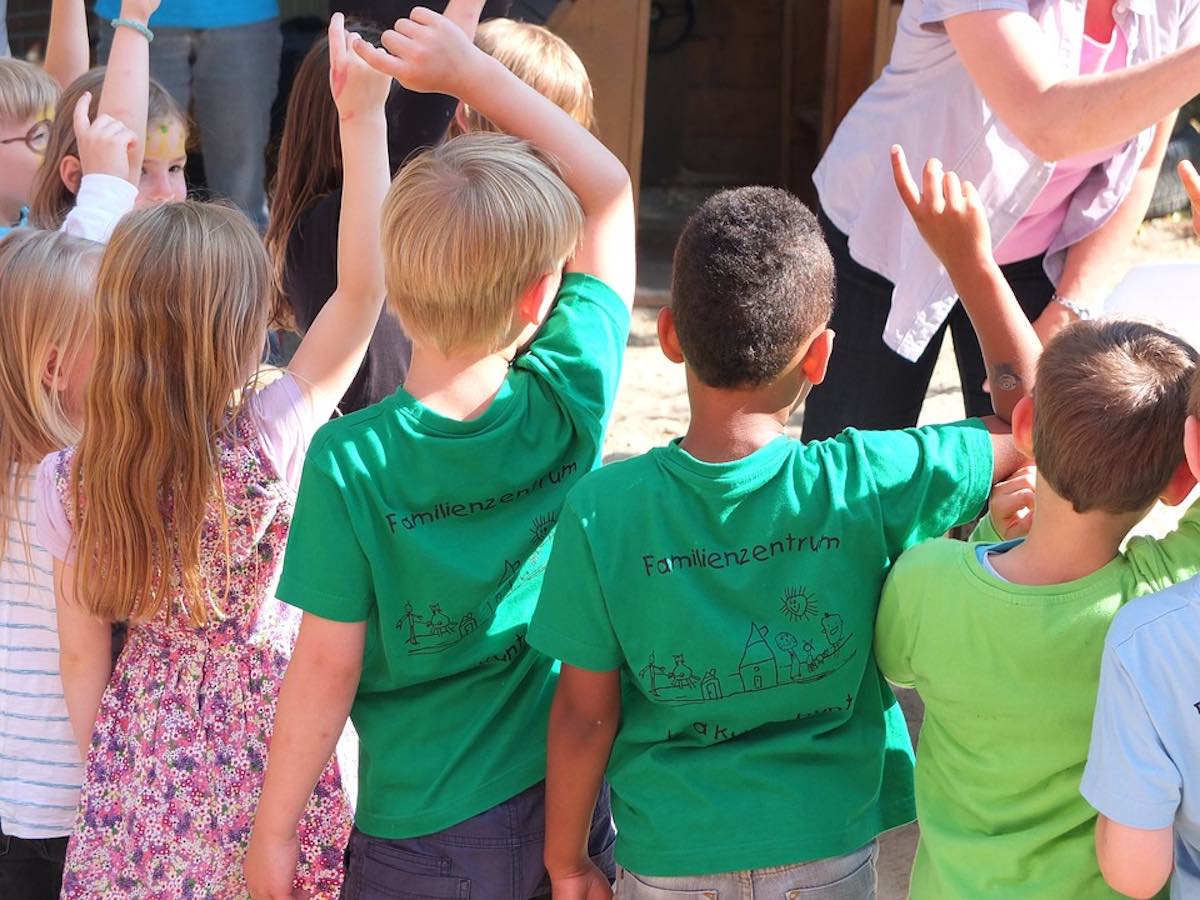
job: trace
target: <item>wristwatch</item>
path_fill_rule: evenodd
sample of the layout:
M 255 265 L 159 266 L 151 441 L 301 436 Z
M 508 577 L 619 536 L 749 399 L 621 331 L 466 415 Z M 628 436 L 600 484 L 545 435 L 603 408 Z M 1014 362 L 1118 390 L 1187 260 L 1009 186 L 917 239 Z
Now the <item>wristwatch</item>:
M 1055 303 L 1063 307 L 1073 314 L 1080 320 L 1088 320 L 1093 318 L 1091 310 L 1083 306 L 1060 294 L 1056 291 L 1052 297 L 1050 302 Z

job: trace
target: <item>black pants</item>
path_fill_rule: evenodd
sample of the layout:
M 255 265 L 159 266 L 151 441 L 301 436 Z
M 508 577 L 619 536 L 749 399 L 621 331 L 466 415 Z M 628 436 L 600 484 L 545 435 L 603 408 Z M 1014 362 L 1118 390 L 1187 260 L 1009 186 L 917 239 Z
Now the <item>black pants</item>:
M 821 212 L 818 216 L 835 263 L 837 296 L 831 327 L 837 333 L 826 381 L 811 392 L 804 409 L 803 440 L 820 440 L 834 435 L 847 427 L 874 430 L 911 427 L 916 424 L 947 328 L 952 334 L 967 416 L 980 416 L 992 413 L 990 396 L 982 389 L 986 374 L 979 343 L 964 307 L 959 302 L 915 364 L 895 353 L 883 341 L 884 326 L 889 312 L 893 283 L 854 261 L 849 254 L 847 238 Z M 1004 275 L 1030 322 L 1037 318 L 1050 302 L 1055 288 L 1044 273 L 1042 255 L 1001 267 Z
M 68 838 L 24 839 L 4 834 L 0 823 L 0 897 L 4 900 L 58 900 L 61 888 Z

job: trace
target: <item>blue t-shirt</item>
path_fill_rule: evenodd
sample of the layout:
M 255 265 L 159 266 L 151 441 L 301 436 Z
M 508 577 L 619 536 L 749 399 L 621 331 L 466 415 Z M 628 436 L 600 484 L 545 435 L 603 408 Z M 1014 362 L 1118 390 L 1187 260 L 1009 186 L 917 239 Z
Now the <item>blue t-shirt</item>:
M 1200 897 L 1200 577 L 1196 578 L 1167 590 L 1132 601 L 1117 614 L 1106 638 L 1089 756 L 1080 789 L 1092 807 L 1113 821 L 1129 827 L 1152 830 L 1175 826 L 1175 868 L 1171 886 L 1171 898 Z
M 279 6 L 277 0 L 162 0 L 160 7 L 153 15 L 150 22 L 151 27 L 170 27 L 200 29 L 224 28 L 258 23 L 279 16 Z M 120 15 L 120 0 L 96 0 L 95 14 L 106 22 Z

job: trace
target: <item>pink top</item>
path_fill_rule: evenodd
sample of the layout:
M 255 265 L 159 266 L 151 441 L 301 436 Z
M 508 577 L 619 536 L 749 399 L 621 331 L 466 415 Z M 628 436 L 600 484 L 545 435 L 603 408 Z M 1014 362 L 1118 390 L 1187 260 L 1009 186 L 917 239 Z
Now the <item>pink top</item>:
M 1053 174 L 1028 211 L 996 248 L 995 253 L 998 263 L 1005 264 L 1034 257 L 1046 252 L 1065 222 L 1073 194 L 1082 184 L 1092 168 L 1109 160 L 1121 149 L 1120 145 L 1056 162 Z M 1114 27 L 1109 44 L 1101 44 L 1085 34 L 1082 45 L 1079 71 L 1081 75 L 1097 74 L 1122 69 L 1128 65 L 1129 50 L 1126 38 L 1120 27 Z

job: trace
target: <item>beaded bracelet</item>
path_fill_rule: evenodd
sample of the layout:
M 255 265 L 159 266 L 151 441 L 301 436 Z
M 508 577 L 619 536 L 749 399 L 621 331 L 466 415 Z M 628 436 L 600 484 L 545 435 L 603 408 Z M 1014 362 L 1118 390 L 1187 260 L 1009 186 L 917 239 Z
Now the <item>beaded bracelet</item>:
M 112 19 L 110 23 L 112 28 L 125 27 L 131 28 L 141 34 L 149 42 L 153 41 L 154 35 L 150 28 L 145 24 L 134 19 L 120 17 Z

